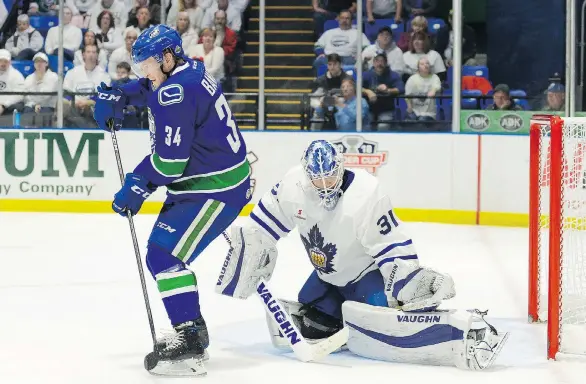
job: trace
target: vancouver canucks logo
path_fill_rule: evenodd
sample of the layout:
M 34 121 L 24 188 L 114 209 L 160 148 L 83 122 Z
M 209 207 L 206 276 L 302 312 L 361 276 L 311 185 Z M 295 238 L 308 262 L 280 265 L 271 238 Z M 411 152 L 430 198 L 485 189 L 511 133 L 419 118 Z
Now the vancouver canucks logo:
M 310 230 L 308 239 L 301 235 L 301 238 L 312 263 L 315 269 L 322 273 L 328 274 L 334 272 L 336 272 L 333 267 L 333 260 L 336 254 L 337 250 L 336 246 L 331 243 L 324 244 L 324 239 L 316 223 Z

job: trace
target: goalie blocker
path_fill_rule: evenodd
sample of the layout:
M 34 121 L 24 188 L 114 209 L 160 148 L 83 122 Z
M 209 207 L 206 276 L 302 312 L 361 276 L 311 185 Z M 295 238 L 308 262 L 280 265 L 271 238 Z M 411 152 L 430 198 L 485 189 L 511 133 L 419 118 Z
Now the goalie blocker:
M 464 369 L 481 370 L 491 367 L 508 337 L 508 333 L 500 334 L 484 320 L 485 312 L 453 310 L 424 312 L 405 312 L 394 308 L 380 307 L 349 300 L 344 302 L 341 309 L 343 321 L 322 312 L 309 304 L 304 305 L 293 301 L 279 300 L 273 307 L 288 314 L 267 313 L 267 321 L 272 343 L 277 348 L 290 350 L 300 340 L 299 331 L 309 344 L 320 344 L 343 329 L 350 333 L 346 348 L 354 354 L 369 358 L 393 362 L 453 366 Z M 253 225 L 232 226 L 231 239 L 227 237 L 231 247 L 222 267 L 215 291 L 228 296 L 245 299 L 255 293 L 263 294 L 257 290 L 259 281 L 270 279 L 276 262 L 277 250 L 273 242 Z M 294 321 L 294 327 L 285 320 L 288 316 Z M 330 348 L 330 352 L 340 348 Z

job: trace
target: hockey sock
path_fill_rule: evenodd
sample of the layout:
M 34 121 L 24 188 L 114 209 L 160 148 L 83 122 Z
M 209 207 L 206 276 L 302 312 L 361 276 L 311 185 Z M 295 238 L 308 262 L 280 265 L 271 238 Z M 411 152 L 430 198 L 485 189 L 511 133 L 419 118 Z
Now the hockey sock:
M 147 264 L 157 283 L 158 289 L 160 293 L 168 315 L 171 322 L 174 326 L 185 322 L 194 320 L 201 317 L 199 302 L 199 297 L 196 277 L 193 272 L 187 269 L 184 263 L 183 263 L 166 251 L 156 246 L 150 245 L 147 254 Z

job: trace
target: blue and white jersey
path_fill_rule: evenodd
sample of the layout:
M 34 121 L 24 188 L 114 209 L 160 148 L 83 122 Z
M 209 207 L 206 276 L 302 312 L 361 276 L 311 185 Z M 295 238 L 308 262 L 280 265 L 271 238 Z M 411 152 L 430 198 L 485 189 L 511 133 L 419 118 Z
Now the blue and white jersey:
M 170 200 L 185 200 L 214 199 L 233 206 L 242 206 L 248 202 L 251 196 L 250 175 L 251 169 L 246 157 L 246 146 L 220 85 L 205 69 L 202 61 L 187 59 L 185 63 L 177 67 L 168 78 L 154 91 L 148 79 L 142 79 L 125 84 L 121 88 L 129 98 L 129 105 L 148 106 L 149 124 L 151 139 L 151 152 L 136 168 L 134 172 L 143 175 L 152 183 L 159 186 L 166 186 Z
M 337 286 L 341 286 L 358 281 L 367 273 L 378 268 L 386 279 L 389 275 L 396 259 L 417 260 L 417 254 L 411 239 L 404 231 L 404 226 L 395 215 L 389 198 L 382 190 L 376 177 L 363 170 L 345 170 L 342 185 L 343 194 L 334 210 L 328 211 L 323 208 L 315 190 L 309 183 L 301 165 L 290 170 L 281 181 L 270 191 L 265 194 L 251 213 L 251 218 L 275 243 L 296 226 L 310 261 L 322 280 Z

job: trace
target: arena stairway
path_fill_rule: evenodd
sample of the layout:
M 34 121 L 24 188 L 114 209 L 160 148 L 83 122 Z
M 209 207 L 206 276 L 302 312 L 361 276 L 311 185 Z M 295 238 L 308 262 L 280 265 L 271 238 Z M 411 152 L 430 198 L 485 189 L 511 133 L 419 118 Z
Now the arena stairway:
M 291 0 L 267 0 L 265 11 L 266 23 L 265 46 L 265 91 L 267 120 L 266 129 L 300 129 L 304 116 L 304 106 L 300 93 L 305 94 L 309 93 L 314 79 L 314 72 L 311 65 L 314 57 L 313 48 L 313 14 L 311 5 L 291 5 Z M 237 93 L 258 93 L 259 36 L 259 13 L 258 0 L 251 0 L 251 16 L 246 34 L 247 47 L 243 59 L 243 69 L 238 77 Z M 255 97 L 251 96 L 232 97 L 231 103 L 235 116 L 240 122 L 239 126 L 243 129 L 256 129 L 256 125 L 251 120 L 255 119 L 257 111 Z

